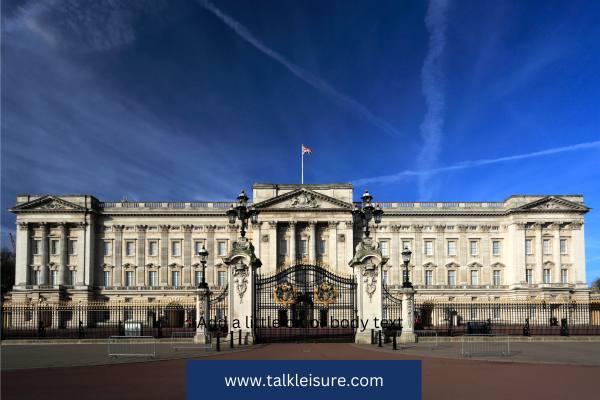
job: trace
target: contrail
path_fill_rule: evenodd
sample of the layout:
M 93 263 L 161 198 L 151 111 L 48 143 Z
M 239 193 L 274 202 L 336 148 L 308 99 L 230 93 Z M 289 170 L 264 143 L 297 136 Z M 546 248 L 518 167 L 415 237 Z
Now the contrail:
M 244 26 L 228 15 L 224 13 L 212 3 L 206 0 L 198 0 L 199 4 L 218 18 L 244 40 L 267 56 L 280 64 L 298 78 L 314 88 L 320 91 L 359 114 L 365 119 L 383 131 L 393 136 L 399 136 L 402 134 L 388 123 L 375 115 L 364 106 L 348 96 L 343 94 L 338 91 L 323 79 L 314 75 L 288 60 L 284 56 L 270 48 L 258 39 Z
M 594 148 L 600 148 L 600 141 L 595 141 L 591 142 L 587 142 L 566 146 L 543 150 L 535 152 L 517 155 L 508 156 L 492 159 L 483 159 L 472 161 L 465 161 L 453 165 L 427 170 L 405 170 L 394 174 L 360 179 L 352 182 L 357 186 L 374 183 L 390 183 L 395 182 L 404 178 L 429 176 L 450 171 L 459 170 L 486 165 L 501 163 L 550 155 L 560 153 L 570 152 Z
M 418 157 L 417 162 L 419 170 L 429 170 L 436 163 L 440 150 L 440 145 L 442 137 L 442 127 L 444 122 L 445 96 L 442 88 L 443 78 L 441 59 L 446 43 L 445 31 L 446 27 L 446 13 L 448 0 L 430 0 L 425 22 L 429 35 L 429 48 L 421 72 L 422 90 L 427 109 L 424 119 L 420 127 L 421 135 L 424 141 L 423 148 Z M 433 189 L 428 183 L 428 178 L 426 174 L 419 177 L 419 194 L 425 199 L 429 198 Z

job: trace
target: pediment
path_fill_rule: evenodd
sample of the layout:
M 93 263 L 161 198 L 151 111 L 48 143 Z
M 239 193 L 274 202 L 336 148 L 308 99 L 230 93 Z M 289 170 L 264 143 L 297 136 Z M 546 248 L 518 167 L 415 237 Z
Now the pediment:
M 548 196 L 523 205 L 515 209 L 514 211 L 541 212 L 571 212 L 576 211 L 581 212 L 585 212 L 589 211 L 589 208 L 581 204 L 573 202 L 557 196 Z
M 451 262 L 447 264 L 444 266 L 447 268 L 460 268 L 460 265 L 458 263 L 454 262 Z
M 423 265 L 423 268 L 427 269 L 428 268 L 436 268 L 437 266 L 437 265 L 431 262 L 428 262 Z
M 255 204 L 255 207 L 260 210 L 270 209 L 301 210 L 318 210 L 327 209 L 325 210 L 337 209 L 352 210 L 352 204 L 331 197 L 305 188 L 301 188 L 296 190 L 289 192 Z
M 53 212 L 57 211 L 62 212 L 74 212 L 85 211 L 85 208 L 74 203 L 67 201 L 56 196 L 48 195 L 49 196 L 44 196 L 29 202 L 21 204 L 11 209 L 11 211 L 16 212 L 34 211 L 47 212 Z

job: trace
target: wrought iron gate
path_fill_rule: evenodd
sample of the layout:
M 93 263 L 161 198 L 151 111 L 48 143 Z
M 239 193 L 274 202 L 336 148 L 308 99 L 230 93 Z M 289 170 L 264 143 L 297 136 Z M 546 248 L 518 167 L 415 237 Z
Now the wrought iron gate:
M 356 282 L 353 276 L 346 277 L 337 275 L 319 266 L 300 264 L 271 275 L 264 276 L 257 273 L 255 287 L 255 302 L 254 325 L 256 343 L 273 342 L 302 342 L 325 341 L 354 342 L 356 318 Z
M 401 325 L 402 319 L 402 300 L 391 293 L 387 285 L 384 283 L 382 286 L 382 319 L 387 320 L 390 327 L 394 330 L 399 330 Z

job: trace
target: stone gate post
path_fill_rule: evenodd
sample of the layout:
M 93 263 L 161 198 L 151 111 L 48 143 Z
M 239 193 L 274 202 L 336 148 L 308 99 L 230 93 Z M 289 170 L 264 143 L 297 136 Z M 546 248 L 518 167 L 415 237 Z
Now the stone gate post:
M 254 306 L 255 302 L 254 295 L 255 273 L 257 268 L 261 267 L 261 261 L 256 257 L 252 243 L 246 237 L 240 237 L 233 245 L 231 251 L 227 256 L 223 258 L 223 262 L 228 266 L 228 321 L 230 330 L 241 330 L 245 343 L 250 344 L 254 343 L 254 336 L 253 332 L 254 320 Z
M 378 245 L 371 237 L 364 237 L 357 247 L 354 258 L 350 261 L 349 266 L 353 268 L 357 283 L 357 314 L 358 322 L 357 331 L 355 337 L 355 342 L 367 344 L 371 343 L 371 329 L 377 330 L 381 329 L 382 314 L 382 282 L 381 275 L 382 266 L 388 261 L 382 255 Z

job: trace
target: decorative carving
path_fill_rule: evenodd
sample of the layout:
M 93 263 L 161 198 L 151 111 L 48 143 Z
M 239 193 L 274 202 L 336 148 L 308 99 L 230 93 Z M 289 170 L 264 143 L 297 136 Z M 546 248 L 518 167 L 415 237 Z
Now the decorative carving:
M 136 230 L 139 232 L 144 232 L 146 231 L 148 226 L 146 225 L 136 225 Z
M 378 270 L 377 266 L 373 263 L 373 259 L 371 257 L 364 265 L 362 271 L 363 281 L 365 284 L 365 290 L 369 298 L 372 302 L 372 297 L 375 292 L 377 288 L 377 282 Z
M 267 243 L 265 242 L 269 242 L 269 235 L 267 234 L 263 234 L 261 237 L 261 241 Z
M 477 268 L 479 269 L 483 267 L 480 263 L 476 262 L 473 262 L 467 265 L 469 266 L 467 267 L 472 268 Z
M 113 225 L 112 227 L 115 232 L 122 232 L 124 229 L 124 225 Z
M 240 298 L 240 303 L 242 303 L 243 297 L 247 290 L 248 284 L 249 267 L 244 263 L 242 259 L 239 259 L 238 263 L 234 264 L 232 273 L 236 289 Z
M 580 230 L 583 225 L 583 223 L 581 222 L 573 222 L 570 224 L 570 228 L 573 230 Z
M 316 304 L 328 306 L 335 303 L 337 299 L 337 292 L 335 287 L 329 283 L 324 280 L 321 284 L 314 288 L 314 303 Z
M 458 231 L 461 232 L 466 232 L 468 228 L 468 225 L 459 224 L 458 226 L 457 224 Z
M 446 268 L 460 268 L 460 265 L 458 263 L 454 262 L 449 262 L 451 263 L 446 264 Z
M 333 221 L 329 221 L 328 224 L 328 228 L 331 229 L 336 229 L 338 225 L 338 222 Z
M 61 210 L 69 208 L 63 203 L 56 200 L 51 201 L 43 204 L 38 207 L 38 209 L 55 210 Z
M 316 200 L 315 196 L 311 193 L 306 192 L 302 192 L 290 200 L 289 206 L 292 208 L 317 208 L 320 206 Z
M 187 224 L 189 225 L 182 225 L 182 228 L 185 233 L 190 233 L 195 228 L 193 227 L 195 226 Z
M 485 225 L 480 225 L 479 227 L 480 231 L 485 232 L 489 232 L 491 230 L 492 226 L 491 225 L 483 224 Z
M 273 292 L 273 297 L 276 304 L 282 306 L 287 307 L 296 302 L 296 293 L 290 283 L 285 281 L 276 286 Z
M 342 243 L 345 242 L 345 234 L 338 234 L 338 242 Z
M 170 230 L 171 226 L 169 225 L 159 225 L 159 230 L 162 232 L 168 232 Z
M 20 230 L 27 230 L 29 227 L 29 223 L 27 222 L 17 222 L 17 224 Z
M 416 232 L 421 232 L 423 230 L 424 226 L 422 225 L 412 225 L 413 230 Z
M 446 225 L 436 225 L 435 228 L 437 232 L 444 232 L 446 228 Z

